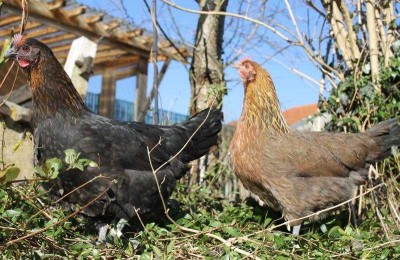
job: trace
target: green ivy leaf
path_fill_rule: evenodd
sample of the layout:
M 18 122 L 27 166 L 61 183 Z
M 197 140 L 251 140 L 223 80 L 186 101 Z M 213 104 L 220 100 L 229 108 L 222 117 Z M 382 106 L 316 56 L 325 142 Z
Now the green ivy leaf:
M 83 165 L 79 163 L 73 163 L 71 166 L 72 169 L 79 169 L 80 171 L 84 171 L 84 165 Z
M 53 179 L 57 178 L 59 173 L 62 168 L 62 162 L 60 159 L 56 158 L 53 158 L 46 160 L 45 166 L 46 165 L 46 176 L 51 179 Z
M 15 209 L 17 210 L 9 209 L 11 210 L 6 210 L 5 212 L 6 216 L 11 218 L 20 216 L 22 212 L 20 209 Z
M 73 149 L 68 149 L 64 151 L 65 153 L 65 162 L 70 165 L 74 164 L 77 160 L 79 157 L 80 153 L 77 152 Z
M 10 49 L 11 45 L 11 40 L 9 39 L 5 39 L 3 43 L 3 44 L 0 54 L 0 64 L 4 62 L 5 58 L 4 60 L 4 54 Z

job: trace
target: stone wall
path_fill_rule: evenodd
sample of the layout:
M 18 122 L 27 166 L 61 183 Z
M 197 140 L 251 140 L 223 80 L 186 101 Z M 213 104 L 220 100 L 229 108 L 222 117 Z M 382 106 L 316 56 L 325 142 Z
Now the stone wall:
M 13 164 L 20 169 L 20 173 L 17 179 L 32 178 L 34 170 L 33 163 L 33 151 L 34 149 L 32 135 L 29 131 L 28 127 L 14 122 L 10 119 L 6 119 L 5 122 L 0 122 L 0 140 L 2 140 L 0 148 L 0 160 L 4 162 L 4 165 L 8 165 Z

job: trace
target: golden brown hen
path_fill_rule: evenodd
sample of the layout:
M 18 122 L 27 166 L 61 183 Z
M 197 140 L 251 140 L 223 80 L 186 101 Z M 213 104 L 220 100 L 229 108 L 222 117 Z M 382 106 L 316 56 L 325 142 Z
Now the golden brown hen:
M 382 122 L 364 133 L 351 134 L 318 132 L 305 132 L 295 131 L 290 128 L 283 117 L 273 82 L 269 74 L 258 64 L 248 59 L 244 59 L 233 66 L 237 68 L 244 85 L 245 94 L 243 110 L 230 146 L 230 155 L 232 168 L 247 189 L 251 191 L 269 206 L 283 213 L 286 220 L 290 221 L 290 226 L 294 226 L 293 233 L 298 235 L 301 223 L 304 219 L 299 219 L 350 199 L 353 195 L 356 187 L 364 182 L 367 172 L 366 168 L 369 164 L 383 159 L 391 155 L 391 146 L 400 145 L 400 129 L 399 122 L 393 119 Z M 325 212 L 308 218 L 313 221 L 324 217 L 329 213 Z

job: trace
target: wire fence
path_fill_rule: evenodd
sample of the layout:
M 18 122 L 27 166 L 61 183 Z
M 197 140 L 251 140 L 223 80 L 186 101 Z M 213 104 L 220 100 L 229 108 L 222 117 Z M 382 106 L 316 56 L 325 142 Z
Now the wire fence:
M 116 99 L 115 101 L 113 118 L 118 121 L 133 121 L 134 115 L 134 103 L 132 102 Z M 187 120 L 189 116 L 182 114 L 173 112 L 161 109 L 159 109 L 158 114 L 158 122 L 163 125 L 169 125 L 178 123 Z M 97 114 L 99 110 L 99 100 L 100 94 L 92 93 L 87 93 L 85 102 L 88 108 L 93 112 Z M 153 112 L 149 109 L 145 118 L 145 123 L 152 124 L 152 118 Z

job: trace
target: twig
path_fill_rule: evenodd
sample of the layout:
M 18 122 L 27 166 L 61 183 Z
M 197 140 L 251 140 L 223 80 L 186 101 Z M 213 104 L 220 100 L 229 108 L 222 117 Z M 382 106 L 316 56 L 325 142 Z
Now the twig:
M 9 68 L 6 74 L 5 74 L 3 79 L 1 83 L 0 84 L 0 89 L 1 89 L 5 81 L 12 69 L 14 65 L 14 61 Z
M 346 204 L 359 197 L 367 194 L 370 193 L 380 187 L 386 185 L 385 183 L 381 183 L 377 185 L 368 190 L 361 194 L 343 202 L 328 208 L 326 208 L 324 209 L 309 215 L 299 218 L 288 221 L 270 228 L 267 230 L 272 230 L 277 228 L 281 226 L 285 226 L 291 223 L 296 221 L 303 220 L 307 219 L 313 216 L 316 216 L 324 212 L 330 211 L 334 209 L 338 208 Z
M 29 198 L 21 191 L 16 187 L 15 186 L 11 186 L 11 188 L 19 193 L 28 204 L 40 212 L 43 216 L 45 216 L 48 220 L 52 220 L 53 219 L 45 210 L 41 210 L 39 211 L 39 209 L 35 204 L 31 203 L 29 203 Z
M 387 242 L 386 242 L 376 246 L 368 248 L 364 248 L 363 251 L 366 250 L 371 251 L 369 250 L 374 250 L 385 246 L 391 244 L 396 243 L 400 243 L 400 240 L 392 240 Z
M 72 193 L 85 186 L 97 179 L 100 178 L 104 178 L 112 180 L 111 179 L 111 178 L 105 176 L 101 174 L 100 174 L 86 182 L 81 185 L 77 187 L 71 191 L 67 193 L 61 197 L 53 203 L 52 203 L 53 205 L 56 204 Z
M 146 230 L 144 223 L 141 218 L 139 214 L 140 207 L 138 211 L 136 207 L 134 207 L 134 211 L 135 211 L 137 218 L 138 216 L 139 221 L 141 224 L 144 230 Z
M 34 178 L 33 179 L 29 179 L 13 180 L 6 183 L 10 184 L 24 182 L 34 182 L 46 180 L 45 178 Z
M 162 0 L 165 4 L 169 5 L 179 10 L 191 13 L 199 14 L 214 15 L 221 15 L 234 17 L 244 19 L 249 21 L 263 26 L 273 32 L 284 40 L 290 43 L 294 43 L 293 41 L 283 34 L 271 26 L 259 20 L 257 20 L 247 16 L 233 13 L 218 11 L 198 11 L 186 8 L 183 7 L 171 2 L 168 0 Z
M 1 106 L 3 106 L 8 100 L 12 93 L 14 89 L 15 84 L 18 76 L 19 71 L 19 67 L 17 67 L 17 69 L 12 85 L 11 89 L 7 96 L 2 102 L 0 105 Z M 4 80 L 7 78 L 8 74 L 13 66 L 14 65 L 14 63 L 13 61 L 12 66 L 11 65 L 10 69 L 7 73 L 2 83 L 3 85 Z
M 26 25 L 28 20 L 29 8 L 28 2 L 27 0 L 23 0 L 21 1 L 22 9 L 22 15 L 21 19 L 20 34 L 22 34 L 24 32 L 25 28 Z

